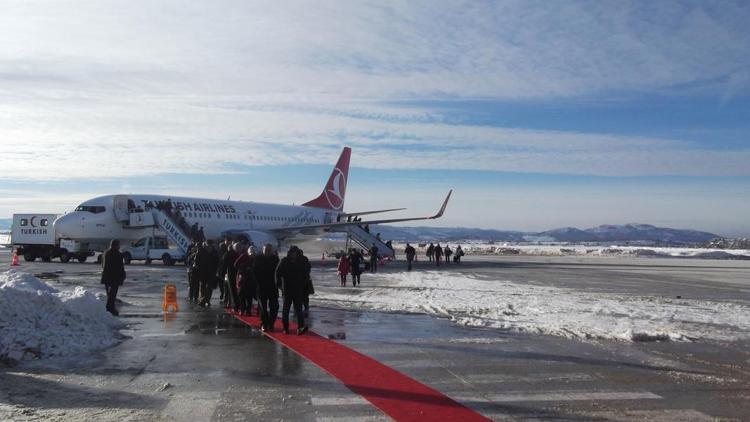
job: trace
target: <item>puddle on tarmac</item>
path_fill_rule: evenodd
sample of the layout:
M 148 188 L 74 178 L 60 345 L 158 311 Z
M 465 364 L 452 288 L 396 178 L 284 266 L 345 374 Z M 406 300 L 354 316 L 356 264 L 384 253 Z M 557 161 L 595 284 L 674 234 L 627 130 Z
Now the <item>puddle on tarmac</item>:
M 46 272 L 38 273 L 34 274 L 37 278 L 45 280 L 58 280 L 63 272 L 64 271 L 56 271 L 54 272 Z

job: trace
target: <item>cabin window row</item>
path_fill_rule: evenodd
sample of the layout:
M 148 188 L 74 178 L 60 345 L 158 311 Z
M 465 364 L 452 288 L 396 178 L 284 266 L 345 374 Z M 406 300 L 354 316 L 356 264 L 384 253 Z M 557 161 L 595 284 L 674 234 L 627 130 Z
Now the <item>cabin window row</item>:
M 286 222 L 307 223 L 319 223 L 319 219 L 309 218 L 301 218 L 303 219 L 288 217 L 267 216 L 257 215 L 246 215 L 241 218 L 245 220 L 268 221 Z M 188 212 L 184 215 L 189 218 L 213 218 L 213 214 L 207 213 Z M 241 219 L 240 216 L 232 214 L 224 214 L 224 219 Z M 222 214 L 216 214 L 216 218 L 221 218 Z

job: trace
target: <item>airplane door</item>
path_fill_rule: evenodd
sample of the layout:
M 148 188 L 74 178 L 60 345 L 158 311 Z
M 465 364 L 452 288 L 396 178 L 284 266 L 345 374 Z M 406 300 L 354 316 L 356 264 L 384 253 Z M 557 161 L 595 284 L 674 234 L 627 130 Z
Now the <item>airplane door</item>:
M 115 217 L 120 223 L 129 222 L 129 218 L 128 197 L 125 195 L 115 195 L 113 201 L 113 208 Z

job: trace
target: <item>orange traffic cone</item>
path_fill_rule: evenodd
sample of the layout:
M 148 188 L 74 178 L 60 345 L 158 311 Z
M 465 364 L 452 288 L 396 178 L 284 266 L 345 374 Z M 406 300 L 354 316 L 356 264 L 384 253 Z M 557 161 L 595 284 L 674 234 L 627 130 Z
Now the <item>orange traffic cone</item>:
M 13 253 L 11 264 L 11 266 L 19 266 L 19 260 L 17 250 Z

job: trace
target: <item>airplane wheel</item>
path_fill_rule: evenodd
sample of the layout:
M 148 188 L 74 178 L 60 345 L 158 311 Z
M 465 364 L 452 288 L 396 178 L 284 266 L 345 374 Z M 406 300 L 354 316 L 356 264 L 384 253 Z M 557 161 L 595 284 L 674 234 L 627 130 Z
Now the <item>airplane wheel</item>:
M 125 252 L 123 255 L 123 261 L 125 265 L 129 265 L 131 263 L 132 257 L 130 253 L 129 252 Z

